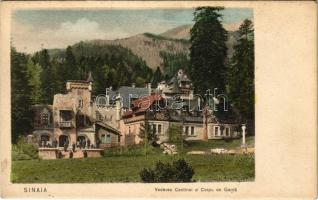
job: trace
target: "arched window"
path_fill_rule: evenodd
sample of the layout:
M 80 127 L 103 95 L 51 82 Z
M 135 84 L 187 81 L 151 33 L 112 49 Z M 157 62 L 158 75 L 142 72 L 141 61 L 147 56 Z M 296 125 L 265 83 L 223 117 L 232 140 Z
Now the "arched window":
M 42 141 L 48 142 L 50 139 L 51 138 L 47 135 L 41 135 L 40 140 L 41 138 L 41 142 Z

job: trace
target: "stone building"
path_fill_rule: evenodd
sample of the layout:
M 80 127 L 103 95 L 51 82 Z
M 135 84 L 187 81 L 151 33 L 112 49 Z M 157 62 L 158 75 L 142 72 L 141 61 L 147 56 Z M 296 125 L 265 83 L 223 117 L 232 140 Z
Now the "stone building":
M 169 128 L 174 125 L 182 127 L 182 132 L 187 140 L 200 140 L 233 138 L 240 137 L 235 116 L 223 119 L 215 117 L 212 112 L 208 112 L 209 109 L 202 109 L 203 105 L 201 100 L 193 94 L 193 87 L 191 81 L 181 69 L 170 81 L 159 83 L 157 88 L 151 88 L 150 83 L 144 87 L 126 86 L 122 86 L 115 91 L 110 88 L 106 88 L 106 94 L 92 98 L 92 78 L 90 75 L 87 80 L 71 80 L 66 83 L 66 93 L 54 95 L 53 105 L 35 105 L 32 107 L 34 115 L 32 135 L 30 139 L 35 145 L 42 146 L 57 146 L 57 148 L 65 148 L 66 145 L 70 149 L 75 145 L 82 144 L 84 141 L 92 147 L 108 148 L 113 146 L 138 144 L 141 140 L 139 136 L 141 128 L 146 122 L 151 126 L 151 130 L 159 136 L 159 142 L 165 142 L 169 141 Z
M 122 136 L 121 145 L 139 144 L 141 140 L 138 136 L 142 127 L 146 122 L 151 126 L 151 130 L 155 132 L 159 138 L 159 142 L 167 142 L 169 139 L 168 129 L 173 125 L 177 125 L 182 127 L 182 132 L 187 140 L 204 140 L 213 139 L 236 138 L 241 134 L 237 131 L 237 123 L 236 118 L 221 119 L 211 114 L 204 117 L 203 100 L 194 95 L 192 83 L 183 70 L 179 70 L 173 78 L 167 82 L 164 81 L 158 84 L 158 88 L 151 88 L 149 84 L 143 88 L 138 88 L 133 86 L 129 87 L 125 86 L 121 87 L 116 91 L 108 90 L 106 94 L 106 98 L 110 104 L 114 105 L 114 109 L 118 111 L 116 115 L 119 120 L 118 128 Z
M 91 93 L 92 89 L 92 78 L 91 76 L 86 80 L 71 80 L 66 82 L 66 94 L 58 94 L 54 95 L 53 105 L 37 105 L 33 106 L 34 117 L 33 121 L 34 127 L 32 131 L 32 142 L 38 146 L 65 147 L 66 143 L 69 149 L 74 145 L 83 144 L 84 140 L 87 148 L 106 147 L 119 145 L 120 141 L 120 133 L 116 127 L 111 126 L 112 123 L 109 123 L 108 118 L 102 118 L 99 114 L 98 108 L 96 106 L 95 102 L 92 101 Z
M 228 116 L 226 119 L 218 118 L 210 111 L 208 107 L 205 107 L 203 111 L 203 140 L 214 139 L 220 139 L 237 138 L 241 136 L 240 129 L 237 119 L 234 115 L 234 117 Z
M 182 69 L 180 69 L 174 77 L 167 82 L 165 81 L 160 82 L 157 87 L 157 90 L 161 93 L 163 98 L 167 99 L 171 99 L 175 97 L 176 95 L 181 97 L 180 98 L 180 99 L 185 100 L 190 100 L 194 99 L 193 90 L 193 86 L 191 80 L 190 80 Z
M 52 105 L 34 105 L 32 106 L 33 118 L 33 124 L 32 122 L 33 128 L 32 135 L 29 136 L 29 141 L 33 143 L 37 146 L 40 146 L 45 143 L 49 143 L 52 144 L 54 134 L 53 113 L 53 109 Z

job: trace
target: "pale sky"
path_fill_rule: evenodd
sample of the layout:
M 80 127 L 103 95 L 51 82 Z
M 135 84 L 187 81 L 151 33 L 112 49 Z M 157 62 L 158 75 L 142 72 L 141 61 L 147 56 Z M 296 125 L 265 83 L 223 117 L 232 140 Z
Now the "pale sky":
M 193 15 L 194 9 L 157 9 L 155 10 L 18 10 L 13 13 L 12 20 L 12 44 L 20 51 L 30 53 L 40 50 L 42 46 L 45 48 L 64 48 L 69 45 L 82 41 L 96 39 L 103 39 L 110 40 L 128 37 L 134 35 L 147 32 L 159 34 L 175 27 L 188 24 L 193 24 Z M 238 9 L 231 8 L 222 11 L 223 16 L 223 23 L 225 28 L 230 30 L 237 29 L 244 19 L 253 19 L 253 9 L 242 8 Z

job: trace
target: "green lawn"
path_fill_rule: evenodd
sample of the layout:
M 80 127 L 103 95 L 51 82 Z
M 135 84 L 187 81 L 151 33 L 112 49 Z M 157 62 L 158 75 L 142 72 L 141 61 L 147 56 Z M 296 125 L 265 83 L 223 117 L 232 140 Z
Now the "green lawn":
M 108 149 L 104 151 L 104 157 L 98 158 L 69 159 L 61 160 L 42 160 L 38 159 L 24 160 L 16 160 L 12 161 L 12 167 L 11 180 L 15 183 L 84 183 L 107 182 L 140 182 L 139 172 L 144 168 L 148 168 L 153 167 L 156 161 L 170 162 L 183 157 L 193 168 L 195 173 L 193 179 L 195 181 L 253 181 L 255 172 L 254 169 L 254 155 L 186 155 L 187 152 L 197 150 L 210 152 L 211 148 L 219 148 L 232 149 L 241 146 L 241 139 L 227 141 L 221 140 L 197 141 L 187 141 L 182 149 L 179 145 L 179 154 L 174 156 L 162 154 L 163 149 L 151 147 L 147 151 L 147 155 L 144 155 L 145 151 L 143 147 L 138 145 L 128 147 Z M 246 141 L 248 146 L 254 146 L 254 137 L 247 137 Z M 17 158 L 23 158 L 25 157 L 14 156 Z
M 60 160 L 35 160 L 13 161 L 11 179 L 13 183 L 85 183 L 108 182 L 139 182 L 140 179 L 139 174 L 140 170 L 145 167 L 153 167 L 156 161 L 160 160 L 165 162 L 169 162 L 175 159 L 181 158 L 185 158 L 193 168 L 195 172 L 193 181 L 253 181 L 255 172 L 254 167 L 254 156 L 248 155 L 177 155 L 173 156 L 157 154 L 143 156 L 117 156 L 97 158 L 72 159 Z

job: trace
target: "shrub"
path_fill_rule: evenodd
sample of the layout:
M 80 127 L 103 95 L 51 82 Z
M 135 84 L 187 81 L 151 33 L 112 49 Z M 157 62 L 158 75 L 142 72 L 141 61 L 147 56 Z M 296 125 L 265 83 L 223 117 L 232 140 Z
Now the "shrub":
M 194 171 L 192 167 L 183 159 L 179 159 L 179 160 L 173 162 L 172 164 L 168 163 L 163 163 L 160 161 L 157 162 L 154 169 L 142 169 L 140 173 L 140 177 L 142 182 L 149 183 L 170 182 L 191 182 L 191 180 L 194 174 Z
M 173 143 L 177 143 L 177 144 L 181 143 L 181 140 L 183 140 L 182 133 L 182 127 L 178 125 L 174 125 L 173 123 L 173 125 L 169 127 L 168 131 L 169 137 L 169 142 Z
M 23 139 L 24 138 L 19 138 L 17 144 L 12 145 L 12 160 L 27 160 L 34 159 L 38 158 L 38 152 L 36 148 L 31 144 L 26 143 Z

